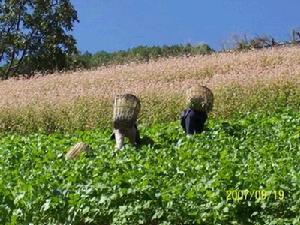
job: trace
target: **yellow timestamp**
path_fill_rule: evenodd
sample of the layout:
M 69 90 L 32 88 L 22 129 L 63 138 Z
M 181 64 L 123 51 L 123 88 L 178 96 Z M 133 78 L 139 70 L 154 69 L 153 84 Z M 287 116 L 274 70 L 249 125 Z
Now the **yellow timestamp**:
M 285 192 L 282 190 L 275 191 L 275 190 L 270 191 L 266 190 L 246 190 L 248 189 L 242 190 L 235 189 L 231 190 L 227 190 L 226 193 L 226 200 L 229 201 L 245 201 L 249 200 L 254 201 L 258 200 L 259 201 L 278 200 L 284 200 L 285 196 Z

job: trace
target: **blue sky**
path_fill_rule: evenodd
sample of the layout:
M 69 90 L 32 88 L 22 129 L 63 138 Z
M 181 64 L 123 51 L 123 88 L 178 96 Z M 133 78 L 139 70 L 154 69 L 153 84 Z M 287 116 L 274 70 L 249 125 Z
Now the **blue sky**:
M 94 52 L 102 50 L 108 51 L 125 50 L 140 45 L 161 45 L 184 44 L 188 43 L 195 44 L 206 43 L 215 49 L 221 49 L 224 43 L 229 43 L 233 35 L 246 35 L 250 36 L 259 35 L 272 35 L 277 40 L 289 40 L 291 29 L 300 27 L 300 0 L 207 0 L 205 1 L 197 0 L 90 0 L 71 0 L 78 13 L 80 23 L 76 24 L 74 30 L 73 35 L 77 39 L 79 51 L 85 51 Z

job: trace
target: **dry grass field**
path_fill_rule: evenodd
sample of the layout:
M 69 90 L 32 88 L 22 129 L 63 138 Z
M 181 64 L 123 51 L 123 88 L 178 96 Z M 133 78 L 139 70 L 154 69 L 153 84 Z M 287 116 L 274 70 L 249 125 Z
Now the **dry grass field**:
M 127 92 L 135 94 L 142 99 L 142 111 L 140 120 L 144 123 L 175 121 L 184 106 L 183 97 L 185 91 L 188 86 L 195 83 L 203 84 L 212 89 L 215 95 L 215 105 L 211 116 L 225 118 L 238 113 L 246 113 L 256 110 L 274 111 L 277 104 L 292 107 L 299 107 L 300 93 L 300 46 L 294 46 L 255 51 L 224 53 L 216 53 L 211 55 L 179 58 L 162 59 L 143 64 L 136 63 L 99 68 L 92 71 L 81 71 L 62 73 L 44 76 L 40 76 L 30 79 L 11 79 L 0 82 L 0 130 L 5 131 L 30 132 L 39 130 L 49 132 L 57 130 L 68 131 L 80 129 L 107 128 L 110 124 L 112 113 L 112 100 L 114 95 Z

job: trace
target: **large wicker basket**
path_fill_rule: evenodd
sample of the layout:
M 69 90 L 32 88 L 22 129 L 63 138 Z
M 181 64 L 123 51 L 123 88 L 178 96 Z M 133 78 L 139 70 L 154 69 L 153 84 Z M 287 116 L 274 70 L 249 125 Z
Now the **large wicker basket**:
M 140 100 L 135 96 L 131 94 L 126 94 L 122 95 L 117 95 L 115 98 L 113 106 L 113 127 L 116 129 L 124 129 L 132 127 L 136 123 L 138 115 L 140 111 Z
M 195 110 L 209 112 L 212 110 L 213 106 L 214 97 L 212 91 L 208 88 L 206 86 L 202 86 L 201 85 L 197 86 L 193 86 L 188 89 L 186 95 L 187 99 L 187 103 L 188 107 Z

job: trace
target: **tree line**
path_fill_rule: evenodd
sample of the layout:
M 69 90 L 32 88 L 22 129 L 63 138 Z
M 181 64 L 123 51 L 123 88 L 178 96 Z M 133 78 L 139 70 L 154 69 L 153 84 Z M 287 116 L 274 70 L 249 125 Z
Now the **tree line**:
M 88 52 L 80 53 L 76 46 L 76 41 L 70 33 L 74 27 L 74 23 L 79 22 L 76 10 L 69 0 L 0 0 L 0 78 L 5 79 L 16 76 L 32 76 L 36 73 L 52 73 L 58 71 L 80 69 L 89 69 L 114 64 L 122 64 L 132 62 L 147 62 L 150 60 L 155 60 L 161 57 L 186 56 L 204 54 L 209 54 L 215 51 L 209 45 L 204 44 L 193 46 L 190 44 L 183 45 L 159 46 L 140 46 L 127 50 L 112 52 L 100 51 L 93 54 Z M 275 46 L 277 43 L 273 38 L 265 37 L 257 37 L 251 40 L 245 39 L 238 39 L 234 48 L 237 50 Z M 293 41 L 299 43 L 300 41 L 300 32 L 294 30 L 293 35 Z
M 100 51 L 93 54 L 88 52 L 81 54 L 76 54 L 71 57 L 69 63 L 68 67 L 72 69 L 81 68 L 89 69 L 101 66 L 116 64 L 123 64 L 131 62 L 149 62 L 149 60 L 156 60 L 163 57 L 164 58 L 168 57 L 200 55 L 209 54 L 215 51 L 206 44 L 196 45 L 198 46 L 193 46 L 190 44 L 182 45 L 184 44 L 180 44 L 176 45 L 166 46 L 168 45 L 160 46 L 141 46 L 135 47 L 130 49 L 113 52 Z

